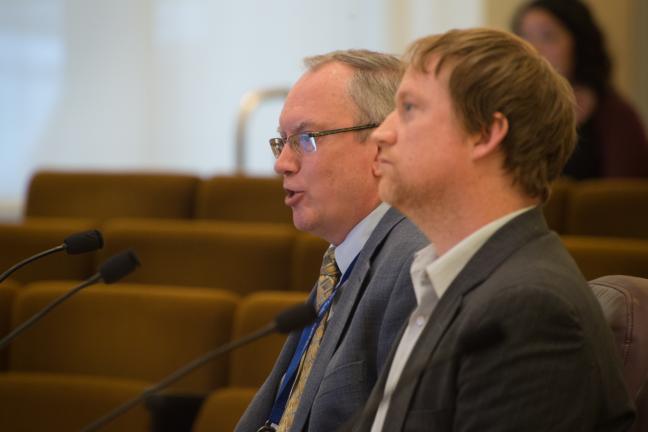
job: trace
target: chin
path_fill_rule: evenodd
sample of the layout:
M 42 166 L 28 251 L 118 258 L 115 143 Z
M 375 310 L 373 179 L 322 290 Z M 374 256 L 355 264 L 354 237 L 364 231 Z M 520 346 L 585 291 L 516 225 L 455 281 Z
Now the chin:
M 293 210 L 293 224 L 297 230 L 305 232 L 311 232 L 313 228 L 313 221 L 305 215 L 300 212 Z
M 384 202 L 394 206 L 396 200 L 397 194 L 396 189 L 392 183 L 382 177 L 379 186 L 379 198 Z

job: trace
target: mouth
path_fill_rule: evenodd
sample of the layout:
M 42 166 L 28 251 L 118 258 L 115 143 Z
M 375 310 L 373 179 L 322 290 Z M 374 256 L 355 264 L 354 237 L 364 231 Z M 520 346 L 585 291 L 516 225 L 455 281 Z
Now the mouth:
M 285 196 L 285 203 L 287 206 L 292 207 L 297 204 L 297 203 L 301 198 L 303 195 L 303 191 L 298 191 L 286 188 L 284 188 Z
M 376 161 L 375 168 L 378 176 L 383 176 L 384 172 L 386 166 L 391 165 L 391 162 L 387 159 L 383 157 L 379 157 Z

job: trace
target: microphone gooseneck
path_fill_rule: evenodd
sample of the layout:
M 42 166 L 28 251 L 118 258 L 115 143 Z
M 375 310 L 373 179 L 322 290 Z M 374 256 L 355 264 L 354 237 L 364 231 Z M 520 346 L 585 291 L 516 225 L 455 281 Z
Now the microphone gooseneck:
M 108 283 L 112 283 L 134 270 L 139 263 L 137 257 L 133 251 L 128 250 L 109 258 L 101 267 L 100 271 L 83 282 L 55 299 L 42 309 L 27 320 L 20 324 L 0 341 L 0 350 L 7 346 L 10 342 L 48 314 L 52 310 L 57 306 L 83 289 L 89 286 L 102 281 Z M 110 282 L 106 282 L 101 272 L 105 266 L 109 269 L 105 272 L 109 275 Z
M 97 230 L 91 230 L 69 235 L 62 244 L 32 256 L 16 264 L 0 275 L 0 282 L 4 281 L 9 276 L 19 269 L 32 262 L 44 257 L 64 250 L 69 254 L 79 254 L 100 249 L 103 247 L 103 239 L 101 233 Z
M 194 370 L 202 366 L 217 357 L 254 341 L 276 331 L 284 333 L 300 329 L 316 320 L 316 312 L 311 304 L 301 304 L 286 310 L 278 315 L 273 322 L 252 333 L 234 341 L 225 344 L 192 361 L 166 377 L 156 384 L 146 389 L 139 395 L 126 402 L 82 429 L 81 432 L 89 432 L 96 431 L 149 397 L 172 384 Z

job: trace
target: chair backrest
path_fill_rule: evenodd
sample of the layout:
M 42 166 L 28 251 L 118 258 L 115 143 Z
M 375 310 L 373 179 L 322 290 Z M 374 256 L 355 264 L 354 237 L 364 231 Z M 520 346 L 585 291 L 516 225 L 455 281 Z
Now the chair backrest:
M 21 286 L 16 282 L 11 280 L 6 280 L 0 284 L 0 339 L 10 332 L 11 328 L 11 308 L 15 297 Z M 7 350 L 0 350 L 0 371 L 5 370 L 7 365 Z
M 617 276 L 605 276 L 589 282 L 603 309 L 604 314 L 613 331 L 614 335 L 624 367 L 624 377 L 629 393 L 635 401 L 637 409 L 637 419 L 632 431 L 647 431 L 648 420 L 648 279 L 619 275 Z
M 198 177 L 180 174 L 109 172 L 100 173 L 94 172 L 52 172 L 43 171 L 36 174 L 31 180 L 28 192 L 25 213 L 25 217 L 61 217 L 90 218 L 101 220 L 113 217 L 192 218 L 196 192 L 199 181 Z
M 201 182 L 198 192 L 195 213 L 196 217 L 200 219 L 213 219 L 227 221 L 285 223 L 292 226 L 292 219 L 291 210 L 284 203 L 285 194 L 282 185 L 282 180 L 278 177 L 217 176 Z
M 295 291 L 309 292 L 314 286 L 318 278 L 323 256 L 329 245 L 325 240 L 307 233 L 298 233 L 296 240 L 292 258 L 293 268 L 291 280 L 291 289 Z
M 134 248 L 143 263 L 142 267 L 123 280 L 128 282 L 213 287 L 226 289 L 244 295 L 261 290 L 287 290 L 290 283 L 291 258 L 296 232 L 293 228 L 280 224 L 237 223 L 214 221 L 172 221 L 136 219 L 113 219 L 104 224 L 103 229 L 106 245 L 98 256 L 101 261 L 125 248 Z
M 590 236 L 582 236 L 562 235 L 561 240 L 578 265 L 582 273 L 589 280 L 606 275 L 617 274 L 630 274 L 640 277 L 648 278 L 648 239 L 611 238 Z
M 564 234 L 644 238 L 648 238 L 648 180 L 642 179 L 605 179 L 579 182 L 577 186 L 570 189 L 566 207 Z
M 98 286 L 82 291 L 45 317 L 43 321 L 14 341 L 9 352 L 9 370 L 17 372 L 87 375 L 148 382 L 158 381 L 176 369 L 210 350 L 230 340 L 233 318 L 239 299 L 235 294 L 216 289 L 180 288 L 115 284 L 108 286 Z M 60 282 L 41 282 L 28 285 L 19 291 L 13 303 L 12 320 L 15 327 L 71 288 L 72 284 Z M 184 378 L 173 388 L 194 392 L 205 392 L 225 384 L 227 376 L 227 358 L 220 358 Z
M 260 387 L 270 372 L 280 352 L 287 336 L 279 334 L 273 334 L 233 351 L 230 355 L 230 361 L 229 386 L 236 387 Z M 257 292 L 244 298 L 237 309 L 234 321 L 232 339 L 237 339 L 259 329 L 275 318 L 277 314 L 289 307 L 306 301 L 307 293 L 293 292 Z
M 54 218 L 46 220 L 31 220 L 18 224 L 0 224 L 0 244 L 3 250 L 0 254 L 0 272 L 29 257 L 45 250 L 61 245 L 66 237 L 76 232 L 84 231 L 96 228 L 92 221 L 81 219 L 63 219 Z M 58 253 L 32 263 L 28 267 L 17 271 L 10 277 L 21 283 L 26 283 L 41 280 L 53 280 L 84 279 L 90 276 L 94 270 L 94 253 L 71 255 L 64 253 Z
M 552 183 L 551 193 L 550 197 L 543 207 L 543 212 L 548 225 L 551 229 L 559 233 L 564 233 L 564 222 L 566 210 L 568 202 L 569 194 L 574 182 L 566 178 L 561 178 Z

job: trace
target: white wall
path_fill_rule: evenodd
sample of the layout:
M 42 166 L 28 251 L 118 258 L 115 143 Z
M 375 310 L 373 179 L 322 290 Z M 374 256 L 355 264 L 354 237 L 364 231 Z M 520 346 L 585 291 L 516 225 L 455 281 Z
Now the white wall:
M 364 48 L 399 53 L 416 37 L 454 27 L 478 26 L 482 21 L 481 0 L 442 1 L 437 0 L 101 0 L 0 0 L 0 205 L 0 218 L 16 218 L 31 174 L 38 168 L 79 169 L 142 169 L 183 171 L 203 175 L 232 172 L 234 160 L 234 129 L 239 99 L 250 89 L 290 85 L 302 73 L 301 58 L 335 49 Z M 280 101 L 263 106 L 251 119 L 248 136 L 248 170 L 253 173 L 271 173 L 272 160 L 266 140 L 275 134 Z

